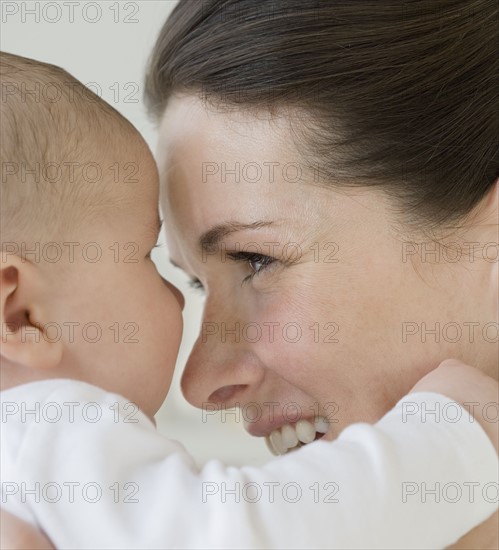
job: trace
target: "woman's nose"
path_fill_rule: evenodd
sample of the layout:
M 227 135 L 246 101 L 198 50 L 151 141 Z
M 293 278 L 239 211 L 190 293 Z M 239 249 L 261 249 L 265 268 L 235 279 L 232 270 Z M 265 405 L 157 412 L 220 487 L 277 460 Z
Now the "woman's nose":
M 264 375 L 264 370 L 257 358 L 251 351 L 242 349 L 238 344 L 220 341 L 204 341 L 201 335 L 196 342 L 188 360 L 182 376 L 181 385 L 184 396 L 191 404 L 201 409 L 208 403 L 213 403 L 229 408 L 246 402 L 249 396 L 261 381 Z
M 169 288 L 169 289 L 175 297 L 178 302 L 180 306 L 181 310 L 183 310 L 185 305 L 185 299 L 181 291 L 171 283 L 165 279 L 164 280 L 165 285 Z

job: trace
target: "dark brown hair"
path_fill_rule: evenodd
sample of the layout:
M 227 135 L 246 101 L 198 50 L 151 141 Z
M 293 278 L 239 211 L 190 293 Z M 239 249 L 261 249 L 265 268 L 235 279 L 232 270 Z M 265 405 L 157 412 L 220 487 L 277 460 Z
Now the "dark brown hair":
M 471 211 L 492 187 L 499 173 L 498 146 L 498 3 L 491 0 L 180 0 L 162 29 L 150 59 L 146 83 L 146 99 L 150 112 L 159 119 L 172 93 L 193 93 L 212 103 L 242 109 L 271 109 L 276 106 L 296 106 L 310 116 L 300 121 L 304 153 L 317 159 L 332 185 L 378 185 L 398 199 L 404 214 L 429 224 L 455 221 Z

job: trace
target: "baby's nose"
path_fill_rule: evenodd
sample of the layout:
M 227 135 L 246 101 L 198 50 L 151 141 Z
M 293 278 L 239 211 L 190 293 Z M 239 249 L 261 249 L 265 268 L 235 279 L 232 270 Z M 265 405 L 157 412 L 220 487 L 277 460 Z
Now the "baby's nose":
M 171 283 L 169 281 L 165 280 L 164 281 L 165 285 L 168 287 L 173 294 L 177 300 L 179 304 L 182 311 L 183 311 L 185 304 L 185 299 L 181 291 Z

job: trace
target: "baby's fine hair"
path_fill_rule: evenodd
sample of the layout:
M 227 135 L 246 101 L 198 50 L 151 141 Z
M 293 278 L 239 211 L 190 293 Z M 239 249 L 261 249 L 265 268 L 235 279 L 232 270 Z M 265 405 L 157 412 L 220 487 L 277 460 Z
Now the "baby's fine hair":
M 35 235 L 59 233 L 81 221 L 108 183 L 105 172 L 113 162 L 113 155 L 133 139 L 135 145 L 139 136 L 137 130 L 117 111 L 70 74 L 60 67 L 0 51 L 1 100 L 0 104 L 1 216 L 1 241 L 25 239 L 29 240 Z

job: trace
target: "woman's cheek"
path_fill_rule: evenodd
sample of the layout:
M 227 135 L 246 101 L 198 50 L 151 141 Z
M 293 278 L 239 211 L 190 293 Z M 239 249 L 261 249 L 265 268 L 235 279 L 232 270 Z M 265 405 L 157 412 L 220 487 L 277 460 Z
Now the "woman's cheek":
M 305 366 L 309 366 L 311 360 L 318 360 L 320 353 L 321 341 L 325 336 L 324 321 L 322 317 L 317 315 L 304 298 L 302 301 L 296 294 L 292 298 L 281 294 L 278 299 L 267 299 L 264 305 L 256 300 L 241 331 L 242 339 L 251 345 L 262 361 L 273 368 L 287 372 L 291 369 Z M 331 326 L 327 326 L 327 332 L 332 334 L 336 330 Z

